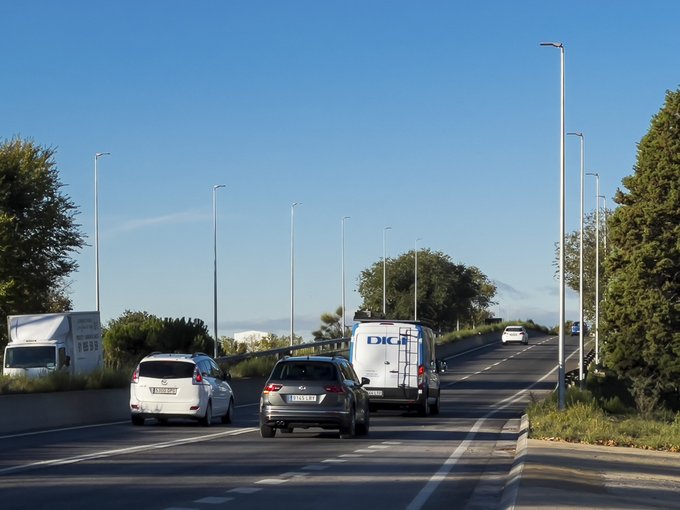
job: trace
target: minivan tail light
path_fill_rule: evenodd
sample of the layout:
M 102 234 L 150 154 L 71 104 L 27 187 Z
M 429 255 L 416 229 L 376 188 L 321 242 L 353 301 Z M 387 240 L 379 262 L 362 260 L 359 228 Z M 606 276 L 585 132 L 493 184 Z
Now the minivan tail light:
M 203 382 L 203 378 L 200 372 L 198 367 L 195 367 L 192 379 L 192 383 L 195 384 L 200 384 Z
M 333 393 L 340 394 L 345 392 L 344 388 L 340 385 L 325 385 L 324 390 L 328 393 Z
M 263 390 L 263 394 L 267 394 L 271 392 L 277 392 L 282 388 L 282 384 L 267 384 Z
M 132 376 L 131 383 L 135 384 L 139 382 L 139 370 L 140 372 L 139 365 L 138 365 L 133 372 Z

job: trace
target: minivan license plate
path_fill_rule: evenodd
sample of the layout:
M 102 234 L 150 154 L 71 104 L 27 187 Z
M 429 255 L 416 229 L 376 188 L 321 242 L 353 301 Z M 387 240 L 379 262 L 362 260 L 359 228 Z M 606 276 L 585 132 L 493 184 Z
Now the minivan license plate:
M 292 402 L 315 402 L 316 400 L 316 395 L 289 395 L 289 401 Z
M 152 394 L 168 394 L 175 395 L 177 391 L 177 388 L 173 387 L 151 387 L 150 389 Z

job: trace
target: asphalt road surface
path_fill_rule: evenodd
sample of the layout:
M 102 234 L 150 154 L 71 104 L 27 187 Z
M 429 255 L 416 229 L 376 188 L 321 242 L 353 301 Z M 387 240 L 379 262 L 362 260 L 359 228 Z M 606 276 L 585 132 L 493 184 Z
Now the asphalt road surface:
M 135 427 L 127 422 L 0 437 L 0 506 L 3 510 L 20 509 L 201 509 L 369 509 L 484 509 L 497 507 L 513 460 L 519 419 L 532 394 L 553 390 L 557 379 L 557 338 L 533 336 L 528 346 L 495 343 L 448 359 L 448 371 L 443 375 L 442 406 L 439 416 L 422 417 L 402 411 L 380 411 L 372 415 L 370 435 L 341 441 L 336 432 L 317 429 L 302 430 L 268 439 L 260 438 L 257 420 L 257 394 L 239 395 L 234 424 L 203 427 L 191 421 L 175 421 L 163 426 L 150 419 L 144 427 Z M 567 371 L 576 365 L 578 338 L 566 337 Z

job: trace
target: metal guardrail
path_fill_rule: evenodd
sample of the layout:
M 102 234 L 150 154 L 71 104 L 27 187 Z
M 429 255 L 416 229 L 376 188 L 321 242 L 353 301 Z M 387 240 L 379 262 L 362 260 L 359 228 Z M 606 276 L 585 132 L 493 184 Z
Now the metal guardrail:
M 249 359 L 272 356 L 280 358 L 286 355 L 293 355 L 294 352 L 313 348 L 316 354 L 330 354 L 349 349 L 350 337 L 336 339 L 311 342 L 264 351 L 249 352 L 241 354 L 229 356 L 222 356 L 217 358 L 216 361 L 221 364 L 232 364 Z

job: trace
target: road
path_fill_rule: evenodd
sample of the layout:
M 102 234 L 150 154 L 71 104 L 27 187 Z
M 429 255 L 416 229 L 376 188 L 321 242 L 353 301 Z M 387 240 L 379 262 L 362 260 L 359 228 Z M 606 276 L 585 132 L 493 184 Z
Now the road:
M 123 508 L 174 509 L 281 508 L 286 509 L 405 508 L 410 510 L 452 508 L 496 508 L 514 458 L 517 425 L 531 393 L 553 390 L 556 380 L 557 338 L 533 336 L 528 346 L 493 344 L 450 358 L 443 382 L 441 414 L 425 418 L 399 411 L 381 411 L 372 415 L 370 435 L 341 441 L 335 432 L 317 430 L 280 434 L 272 439 L 261 439 L 257 425 L 257 393 L 239 395 L 234 424 L 204 428 L 192 422 L 174 422 L 162 426 L 149 419 L 144 427 L 132 427 L 129 422 L 0 437 L 0 490 L 3 510 L 32 508 L 105 510 Z M 567 369 L 573 368 L 577 359 L 577 339 L 566 338 Z

